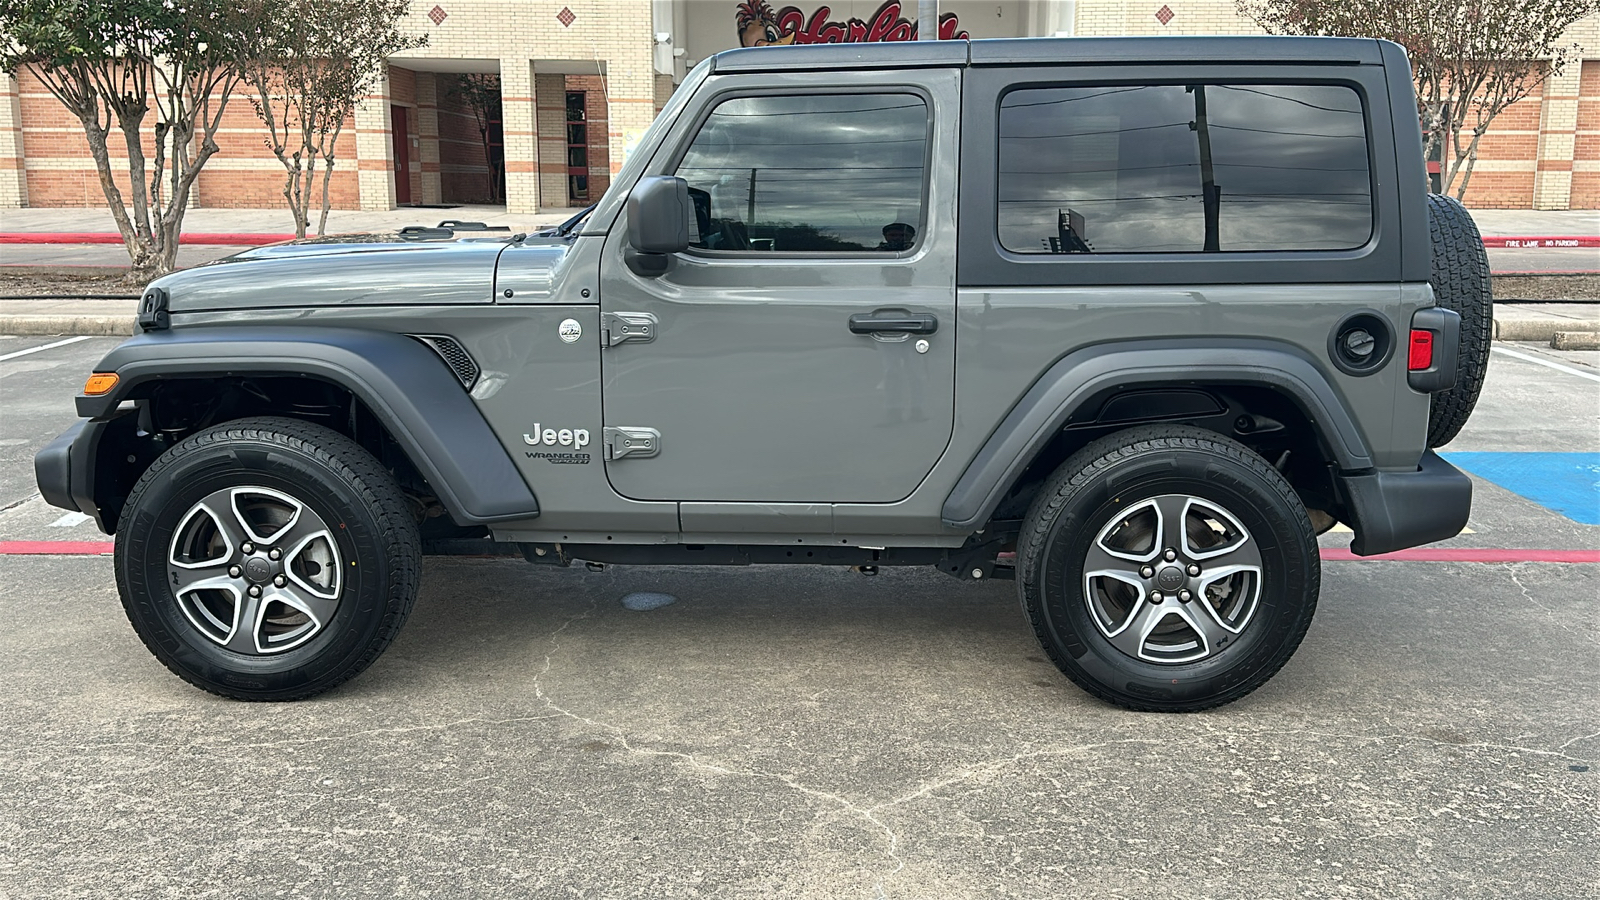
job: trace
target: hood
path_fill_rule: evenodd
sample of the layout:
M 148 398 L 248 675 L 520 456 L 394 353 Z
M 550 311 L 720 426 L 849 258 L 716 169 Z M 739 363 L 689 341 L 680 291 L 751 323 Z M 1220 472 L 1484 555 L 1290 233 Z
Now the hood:
M 418 306 L 494 303 L 496 262 L 507 247 L 530 244 L 531 255 L 549 255 L 551 270 L 566 253 L 566 241 L 537 238 L 514 243 L 507 237 L 448 240 L 403 240 L 394 235 L 353 235 L 264 246 L 166 276 L 150 284 L 167 292 L 170 311 L 177 313 L 264 308 L 397 305 Z

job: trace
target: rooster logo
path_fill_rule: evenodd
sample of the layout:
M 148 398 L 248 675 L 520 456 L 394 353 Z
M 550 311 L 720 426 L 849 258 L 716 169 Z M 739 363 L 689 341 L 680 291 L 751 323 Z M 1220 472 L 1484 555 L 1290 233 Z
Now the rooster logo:
M 763 0 L 746 0 L 738 5 L 736 13 L 736 22 L 742 47 L 746 47 L 793 44 L 796 36 L 793 32 L 786 35 L 781 34 L 778 18 L 768 3 Z

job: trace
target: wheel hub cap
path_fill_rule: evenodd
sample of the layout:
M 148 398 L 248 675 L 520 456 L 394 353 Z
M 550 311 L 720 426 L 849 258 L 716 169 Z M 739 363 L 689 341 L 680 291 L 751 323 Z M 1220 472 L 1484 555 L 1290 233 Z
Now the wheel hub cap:
M 1181 567 L 1174 565 L 1164 566 L 1159 570 L 1154 580 L 1156 585 L 1163 591 L 1176 591 L 1185 585 L 1187 577 Z
M 272 579 L 273 572 L 271 563 L 265 558 L 258 556 L 249 559 L 244 565 L 244 577 L 249 581 L 256 584 L 262 584 Z

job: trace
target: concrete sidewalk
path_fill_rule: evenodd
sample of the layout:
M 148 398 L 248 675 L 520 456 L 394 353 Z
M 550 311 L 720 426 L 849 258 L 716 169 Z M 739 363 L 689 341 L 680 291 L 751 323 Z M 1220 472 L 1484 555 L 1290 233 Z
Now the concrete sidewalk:
M 481 222 L 493 226 L 505 226 L 514 232 L 532 230 L 536 227 L 560 222 L 576 213 L 577 209 L 554 208 L 542 209 L 537 213 L 507 213 L 505 206 L 462 205 L 446 207 L 406 207 L 390 210 L 330 210 L 328 230 L 331 234 L 394 230 L 409 225 L 435 225 L 446 219 Z M 0 209 L 0 232 L 93 232 L 115 233 L 117 228 L 109 212 L 102 208 Z M 293 233 L 293 219 L 286 208 L 262 209 L 223 209 L 193 208 L 184 215 L 183 231 L 190 233 Z

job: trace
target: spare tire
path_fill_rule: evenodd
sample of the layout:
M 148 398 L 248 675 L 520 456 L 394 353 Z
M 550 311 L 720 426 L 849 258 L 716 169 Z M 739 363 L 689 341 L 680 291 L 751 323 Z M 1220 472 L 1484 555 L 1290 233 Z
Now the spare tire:
M 1432 395 L 1427 440 L 1429 448 L 1441 447 L 1454 439 L 1468 419 L 1478 399 L 1487 370 L 1493 324 L 1491 283 L 1488 257 L 1479 232 L 1469 212 L 1457 199 L 1432 193 L 1428 196 L 1431 249 L 1430 281 L 1437 306 L 1457 312 L 1461 319 L 1456 381 L 1452 389 Z

